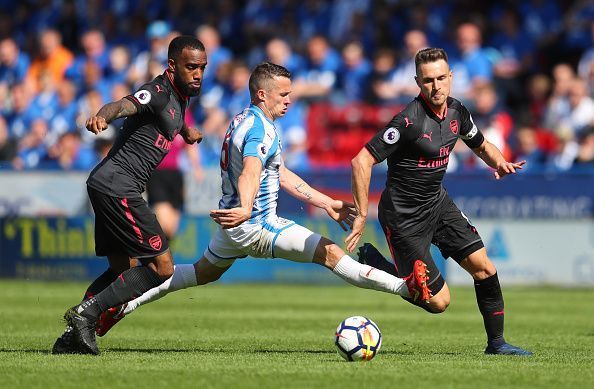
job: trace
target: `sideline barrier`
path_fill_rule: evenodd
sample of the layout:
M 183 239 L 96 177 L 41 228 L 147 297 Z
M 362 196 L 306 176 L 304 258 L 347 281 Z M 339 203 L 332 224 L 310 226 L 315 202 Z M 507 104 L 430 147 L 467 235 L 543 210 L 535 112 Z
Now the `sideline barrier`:
M 594 287 L 594 220 L 552 221 L 483 220 L 473 220 L 487 247 L 489 255 L 497 266 L 502 284 L 549 284 L 563 286 Z M 77 217 L 73 218 L 0 218 L 0 276 L 33 279 L 62 280 L 67 279 L 76 280 L 93 279 L 106 268 L 106 260 L 94 256 L 93 217 Z M 283 260 L 251 259 L 242 259 L 237 261 L 223 277 L 220 282 L 339 283 L 343 282 L 321 266 L 296 263 Z M 192 263 L 200 257 L 217 225 L 207 217 L 185 217 L 173 247 L 173 251 L 176 263 Z M 310 218 L 298 217 L 294 220 L 342 245 L 346 235 L 337 224 L 327 218 Z M 452 260 L 443 261 L 437 249 L 432 247 L 432 256 L 450 284 L 470 285 L 470 277 Z M 362 242 L 371 242 L 385 254 L 389 254 L 383 234 L 377 221 L 370 219 Z

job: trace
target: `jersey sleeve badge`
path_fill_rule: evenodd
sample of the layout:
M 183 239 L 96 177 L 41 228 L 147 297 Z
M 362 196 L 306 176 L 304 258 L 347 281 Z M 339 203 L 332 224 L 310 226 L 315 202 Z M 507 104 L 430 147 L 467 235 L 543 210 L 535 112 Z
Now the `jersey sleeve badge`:
M 138 90 L 134 95 L 134 96 L 138 101 L 139 103 L 144 105 L 148 104 L 151 100 L 151 93 L 147 90 Z
M 383 135 L 383 141 L 388 144 L 395 144 L 400 138 L 400 133 L 397 128 L 393 127 L 389 127 L 391 128 L 386 129 Z

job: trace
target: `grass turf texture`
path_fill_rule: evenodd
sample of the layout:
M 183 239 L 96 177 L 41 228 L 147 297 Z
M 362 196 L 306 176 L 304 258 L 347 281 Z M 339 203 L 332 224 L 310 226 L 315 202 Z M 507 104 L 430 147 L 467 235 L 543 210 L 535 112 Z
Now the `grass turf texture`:
M 592 321 L 594 290 L 572 290 L 541 288 L 504 288 L 506 303 L 506 335 L 509 342 L 531 349 L 536 355 L 529 358 L 482 355 L 485 337 L 472 288 L 453 288 L 452 303 L 445 314 L 431 315 L 391 295 L 344 286 L 214 285 L 176 292 L 159 301 L 143 307 L 124 319 L 105 338 L 98 338 L 102 356 L 51 355 L 49 349 L 64 327 L 60 319 L 66 308 L 75 304 L 87 285 L 80 283 L 49 283 L 0 280 L 0 387 L 110 387 L 302 387 L 378 388 L 413 387 L 468 388 L 493 387 L 590 387 L 594 381 L 594 328 Z M 375 321 L 382 331 L 383 345 L 377 357 L 368 363 L 347 363 L 337 354 L 333 342 L 334 330 L 340 321 L 350 315 L 364 315 Z

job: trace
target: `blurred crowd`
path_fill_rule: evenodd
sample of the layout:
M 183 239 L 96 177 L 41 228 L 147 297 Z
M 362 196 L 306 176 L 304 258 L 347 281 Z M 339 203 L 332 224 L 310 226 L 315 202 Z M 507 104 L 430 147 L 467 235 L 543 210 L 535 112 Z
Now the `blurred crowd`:
M 99 138 L 84 130 L 84 121 L 106 103 L 127 95 L 165 70 L 168 42 L 178 34 L 193 34 L 204 43 L 209 58 L 201 96 L 192 99 L 186 118 L 205 132 L 205 141 L 198 147 L 201 166 L 218 166 L 221 142 L 230 118 L 250 103 L 247 83 L 251 68 L 265 59 L 287 67 L 293 73 L 293 105 L 278 123 L 288 166 L 299 171 L 310 168 L 310 145 L 317 140 L 308 138 L 308 117 L 312 104 L 324 102 L 340 106 L 363 103 L 378 106 L 403 106 L 419 93 L 414 80 L 414 53 L 427 46 L 443 47 L 448 52 L 454 76 L 452 96 L 461 100 L 470 108 L 475 122 L 508 159 L 527 159 L 527 170 L 559 172 L 594 167 L 594 1 L 529 0 L 489 2 L 466 1 L 360 0 L 245 0 L 241 1 L 159 0 L 0 0 L 0 166 L 12 169 L 90 169 L 108 152 L 120 122 L 115 122 Z M 485 168 L 460 141 L 457 155 L 449 169 L 458 171 Z

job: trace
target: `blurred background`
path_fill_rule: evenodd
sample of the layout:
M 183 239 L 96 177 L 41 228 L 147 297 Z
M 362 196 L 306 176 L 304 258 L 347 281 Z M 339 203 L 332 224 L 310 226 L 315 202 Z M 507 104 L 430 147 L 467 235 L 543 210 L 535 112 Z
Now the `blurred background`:
M 352 0 L 136 1 L 112 0 L 0 0 L 0 277 L 79 279 L 94 277 L 107 262 L 94 256 L 93 221 L 84 183 L 90 170 L 108 152 L 121 121 L 116 121 L 99 137 L 85 131 L 83 122 L 105 103 L 122 98 L 165 70 L 168 42 L 179 34 L 196 35 L 206 46 L 208 62 L 201 96 L 193 98 L 185 120 L 204 131 L 205 139 L 199 146 L 185 147 L 180 141 L 174 156 L 159 168 L 182 173 L 184 204 L 177 214 L 161 221 L 170 228 L 176 262 L 192 262 L 201 255 L 215 226 L 207 217 L 208 210 L 217 207 L 220 185 L 218 166 L 222 139 L 231 117 L 250 103 L 247 82 L 252 67 L 265 59 L 285 66 L 293 73 L 293 103 L 287 115 L 278 121 L 287 165 L 318 189 L 338 198 L 350 199 L 350 161 L 363 145 L 419 92 L 414 81 L 414 54 L 423 47 L 434 46 L 446 48 L 455 77 L 451 95 L 463 101 L 488 139 L 499 147 L 508 159 L 525 159 L 529 162 L 521 174 L 496 183 L 487 167 L 460 141 L 449 163 L 446 187 L 460 207 L 478 227 L 505 283 L 594 286 L 594 1 L 527 0 L 490 2 L 464 1 Z M 276 261 L 245 260 L 235 265 L 222 281 L 333 282 L 331 276 L 318 269 Z M 342 242 L 345 234 L 314 210 L 281 195 L 278 212 Z M 371 221 L 365 238 L 388 254 L 379 224 Z M 371 199 L 377 201 L 385 181 L 385 166 L 379 165 L 373 175 Z M 451 283 L 470 281 L 451 263 L 438 260 Z

